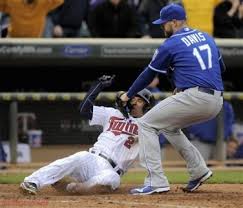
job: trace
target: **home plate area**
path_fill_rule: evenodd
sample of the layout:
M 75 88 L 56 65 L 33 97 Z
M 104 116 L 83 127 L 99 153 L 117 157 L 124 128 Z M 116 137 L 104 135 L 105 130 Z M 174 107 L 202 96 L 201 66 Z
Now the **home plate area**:
M 26 195 L 22 193 L 17 184 L 13 184 L 9 185 L 5 184 L 0 184 L 0 207 L 49 207 L 51 208 L 56 207 L 60 208 L 69 207 L 76 208 L 74 207 L 114 208 L 135 208 L 133 207 L 146 208 L 154 207 L 157 208 L 238 208 L 242 207 L 243 201 L 243 184 L 205 184 L 199 188 L 195 193 L 185 193 L 181 191 L 181 184 L 171 186 L 171 191 L 167 193 L 143 196 L 134 196 L 129 194 L 130 189 L 138 185 L 124 184 L 116 191 L 112 193 L 106 193 L 102 190 L 96 190 L 95 193 L 85 193 L 77 195 L 71 195 L 66 193 L 62 193 L 57 191 L 51 187 L 44 188 L 37 195 L 33 196 Z

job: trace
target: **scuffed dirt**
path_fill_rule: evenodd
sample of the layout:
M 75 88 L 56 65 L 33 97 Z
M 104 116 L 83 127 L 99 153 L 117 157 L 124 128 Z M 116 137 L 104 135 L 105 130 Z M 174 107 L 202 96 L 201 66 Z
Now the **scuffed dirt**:
M 164 208 L 238 208 L 243 207 L 243 184 L 205 184 L 198 189 L 195 193 L 185 193 L 180 190 L 181 185 L 172 185 L 169 193 L 144 196 L 133 196 L 128 194 L 130 188 L 135 186 L 130 184 L 125 184 L 120 187 L 120 189 L 112 193 L 106 193 L 103 191 L 96 190 L 96 193 L 88 193 L 77 195 L 72 195 L 65 193 L 61 193 L 50 187 L 42 189 L 37 196 L 32 196 L 24 195 L 20 190 L 18 185 L 14 185 L 0 184 L 0 208 L 9 207 L 43 207 L 52 208 L 56 207 L 59 208 L 70 207 L 74 208 L 79 207 L 89 207 L 95 208 L 99 207 L 112 208 L 133 208 L 137 207 L 142 208 L 149 208 L 153 207 Z

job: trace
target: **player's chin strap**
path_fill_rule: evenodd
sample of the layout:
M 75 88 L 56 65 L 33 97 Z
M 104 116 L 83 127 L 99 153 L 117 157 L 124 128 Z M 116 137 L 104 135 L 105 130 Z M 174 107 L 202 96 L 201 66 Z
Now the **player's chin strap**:
M 99 156 L 103 158 L 108 161 L 118 175 L 122 176 L 124 173 L 124 171 L 110 158 L 106 156 L 106 155 L 99 151 L 93 150 L 90 151 L 90 152 Z

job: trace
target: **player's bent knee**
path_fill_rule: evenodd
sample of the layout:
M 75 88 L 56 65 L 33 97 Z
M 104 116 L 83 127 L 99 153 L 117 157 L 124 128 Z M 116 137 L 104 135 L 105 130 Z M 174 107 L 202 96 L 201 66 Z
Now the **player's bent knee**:
M 113 190 L 117 189 L 120 185 L 120 177 L 116 172 L 112 171 L 106 171 L 103 176 L 103 179 L 101 181 L 101 185 L 110 186 L 112 190 Z

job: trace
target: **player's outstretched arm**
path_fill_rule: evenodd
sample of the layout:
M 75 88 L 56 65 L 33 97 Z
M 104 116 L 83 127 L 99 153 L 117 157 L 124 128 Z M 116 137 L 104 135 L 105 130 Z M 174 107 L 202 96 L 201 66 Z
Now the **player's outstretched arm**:
M 90 120 L 92 119 L 93 111 L 93 104 L 98 95 L 104 88 L 108 87 L 113 83 L 115 76 L 115 75 L 110 76 L 108 75 L 103 75 L 96 81 L 93 83 L 90 89 L 86 95 L 84 99 L 80 104 L 79 109 L 79 111 L 82 117 Z

